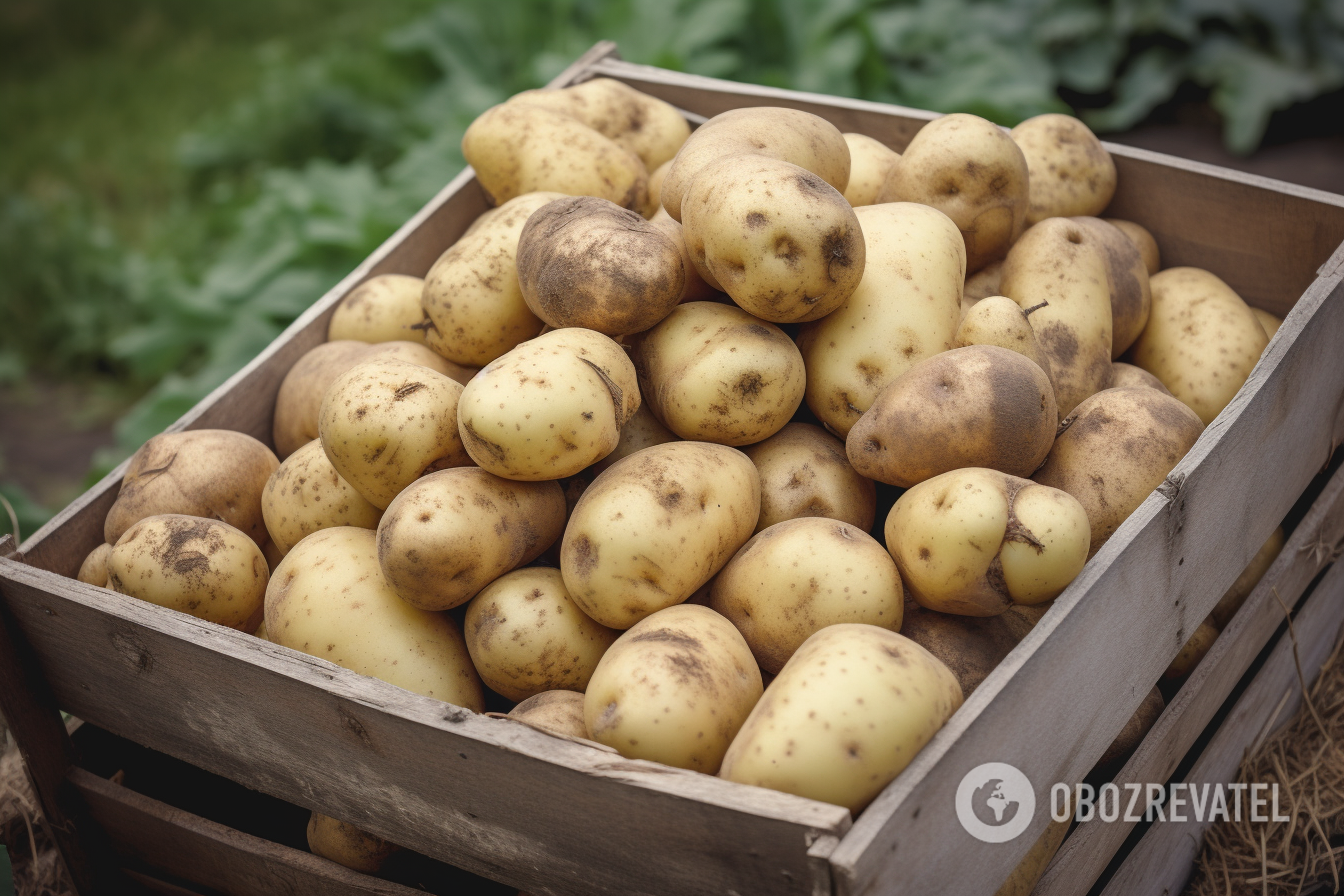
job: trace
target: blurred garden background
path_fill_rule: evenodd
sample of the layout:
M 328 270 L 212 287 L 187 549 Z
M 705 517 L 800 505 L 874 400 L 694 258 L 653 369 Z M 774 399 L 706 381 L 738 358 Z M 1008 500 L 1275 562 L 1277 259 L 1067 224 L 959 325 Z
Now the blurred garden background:
M 26 534 L 241 366 L 437 191 L 462 165 L 459 138 L 473 116 L 519 90 L 540 85 L 601 37 L 616 40 L 625 59 L 714 76 L 985 116 L 1008 126 L 1042 111 L 1074 111 L 1109 138 L 1344 193 L 1344 0 L 537 0 L 360 2 L 348 0 L 5 0 L 0 12 L 0 486 Z M 0 535 L 12 528 L 0 511 Z

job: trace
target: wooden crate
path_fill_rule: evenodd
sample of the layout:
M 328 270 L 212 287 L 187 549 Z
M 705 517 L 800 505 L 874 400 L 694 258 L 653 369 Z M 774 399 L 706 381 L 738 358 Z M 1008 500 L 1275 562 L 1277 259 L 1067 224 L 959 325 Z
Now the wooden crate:
M 412 694 L 302 654 L 67 578 L 98 542 L 121 475 L 120 467 L 22 545 L 26 562 L 0 559 L 3 622 L 23 649 L 0 664 L 32 679 L 25 693 L 0 695 L 5 715 L 38 732 L 51 702 L 103 728 L 290 802 L 336 816 L 431 856 L 538 894 L 993 893 L 1049 819 L 1039 810 L 1028 832 L 1004 845 L 980 844 L 956 820 L 952 795 L 965 772 L 987 761 L 1011 762 L 1028 775 L 1045 807 L 1052 782 L 1081 780 L 1181 646 L 1344 438 L 1344 198 L 1118 145 L 1112 147 L 1120 186 L 1108 214 L 1138 221 L 1154 232 L 1167 265 L 1191 264 L 1214 270 L 1251 303 L 1288 317 L 1243 389 L 1166 480 L 1117 532 L 1048 613 L 897 780 L 857 819 L 834 806 L 610 754 Z M 251 363 L 171 428 L 232 428 L 268 441 L 274 397 L 282 376 L 304 352 L 323 341 L 331 308 L 358 283 L 381 272 L 420 275 L 487 205 L 468 169 Z M 767 104 L 803 109 L 901 148 L 933 113 L 712 80 L 623 63 L 601 44 L 556 80 L 559 85 L 597 76 L 615 77 L 701 117 L 738 107 Z M 33 737 L 25 748 L 39 778 L 57 781 L 70 766 L 58 737 Z M 59 793 L 43 800 L 61 812 Z

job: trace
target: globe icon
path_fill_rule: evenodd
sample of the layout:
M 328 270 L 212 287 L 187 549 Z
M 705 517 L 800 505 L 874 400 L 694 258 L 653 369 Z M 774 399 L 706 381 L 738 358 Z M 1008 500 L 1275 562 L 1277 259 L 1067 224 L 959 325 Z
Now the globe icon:
M 997 827 L 1009 823 L 1017 814 L 1020 805 L 1017 801 L 1008 799 L 1003 790 L 1003 780 L 991 777 L 986 783 L 975 789 L 971 802 L 974 815 L 984 824 Z

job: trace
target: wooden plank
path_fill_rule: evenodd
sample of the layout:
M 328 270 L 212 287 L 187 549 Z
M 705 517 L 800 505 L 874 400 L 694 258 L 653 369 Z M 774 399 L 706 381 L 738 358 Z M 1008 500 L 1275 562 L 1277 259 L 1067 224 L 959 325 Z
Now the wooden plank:
M 1284 618 L 1282 606 L 1295 606 L 1312 581 L 1337 556 L 1344 539 L 1344 468 L 1336 473 L 1288 540 L 1278 558 L 1164 711 L 1136 751 L 1112 780 L 1122 788 L 1129 783 L 1167 782 Z M 1125 841 L 1134 825 L 1121 820 L 1109 824 L 1096 820 L 1080 824 L 1069 836 L 1034 891 L 1035 896 L 1084 896 Z
M 327 859 L 246 834 L 168 805 L 111 782 L 81 768 L 73 768 L 68 778 L 85 802 L 92 818 L 107 832 L 122 862 L 130 862 L 230 896 L 413 896 L 421 891 L 356 872 Z
M 1344 387 L 1344 288 L 1338 275 L 1314 283 L 1239 393 L 1163 483 L 1121 527 L 1041 620 L 894 783 L 866 810 L 832 855 L 838 893 L 990 892 L 1011 871 L 1050 819 L 1040 810 L 1026 833 L 1005 844 L 983 844 L 966 833 L 957 822 L 952 797 L 963 776 L 984 762 L 1007 762 L 1020 768 L 1036 788 L 1038 806 L 1046 807 L 1051 783 L 1081 781 L 1195 627 L 1204 618 L 1329 457 Z M 1273 458 L 1273 475 L 1264 474 L 1267 458 Z
M 1235 781 L 1243 756 L 1265 733 L 1287 724 L 1302 703 L 1302 683 L 1298 677 L 1298 659 L 1309 688 L 1339 637 L 1344 615 L 1344 564 L 1336 563 L 1309 597 L 1294 622 L 1297 660 L 1294 655 L 1294 638 L 1286 632 L 1184 780 L 1193 785 L 1228 783 Z M 1188 879 L 1208 825 L 1188 814 L 1185 822 L 1167 820 L 1153 824 L 1103 891 L 1103 896 L 1135 896 L 1179 893 Z
M 813 893 L 827 856 L 808 851 L 826 835 L 838 838 L 849 827 L 849 813 L 842 808 L 643 761 L 636 761 L 432 700 L 238 632 L 37 569 L 0 560 L 0 594 L 44 662 L 41 668 L 62 707 L 100 727 L 282 799 L 347 821 L 386 839 L 533 893 L 575 894 L 608 893 L 688 894 Z

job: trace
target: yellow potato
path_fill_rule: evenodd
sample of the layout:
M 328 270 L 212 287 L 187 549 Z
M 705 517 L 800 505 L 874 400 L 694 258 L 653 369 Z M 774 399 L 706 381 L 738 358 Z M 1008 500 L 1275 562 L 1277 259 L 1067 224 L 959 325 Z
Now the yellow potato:
M 1133 343 L 1144 329 L 1151 311 L 1151 295 L 1150 282 L 1142 256 L 1132 241 L 1116 227 L 1099 218 L 1077 217 L 1068 219 L 1081 227 L 1085 241 L 1097 249 L 1106 265 L 1111 308 L 1112 328 L 1112 359 L 1119 358 Z
M 1050 362 L 1040 346 L 1030 323 L 1029 313 L 1011 299 L 1003 296 L 991 296 L 976 303 L 963 316 L 955 338 L 956 348 L 972 345 L 994 345 L 1013 351 L 1032 361 L 1049 377 L 1051 373 Z
M 1155 389 L 1167 395 L 1172 393 L 1156 377 L 1139 367 L 1124 362 L 1113 362 L 1111 376 L 1108 381 L 1105 388 L 1144 387 Z
M 1062 491 L 988 469 L 966 468 L 943 474 L 912 487 L 896 501 L 885 523 L 886 544 L 911 595 L 921 606 L 938 611 L 973 616 L 993 616 L 1007 611 L 1013 604 L 1037 605 L 1058 596 L 1084 567 L 1088 554 L 1088 515 L 1077 499 Z
M 1252 307 L 1252 311 L 1260 322 L 1266 333 L 1267 337 L 1271 340 L 1277 332 L 1284 320 L 1262 309 Z
M 484 587 L 511 570 L 534 560 L 561 535 L 565 521 L 564 491 L 554 482 L 518 482 L 498 477 L 474 466 L 435 472 L 412 483 L 389 505 L 378 528 L 378 553 L 383 576 L 390 587 L 409 604 L 427 610 L 445 610 L 466 603 Z
M 963 303 L 968 299 L 973 300 L 971 304 L 992 296 L 1001 295 L 1000 290 L 1003 265 L 1003 261 L 995 261 L 976 272 L 966 277 L 963 292 Z
M 850 152 L 851 166 L 849 182 L 843 193 L 846 200 L 854 207 L 873 205 L 895 166 L 900 162 L 900 155 L 881 142 L 863 134 L 845 133 L 844 137 Z
M 649 224 L 661 230 L 676 243 L 682 255 L 685 278 L 685 285 L 682 297 L 683 302 L 704 300 L 729 301 L 716 282 L 710 283 L 696 267 L 685 244 L 683 227 L 667 213 L 665 209 L 660 208 L 650 220 Z
M 732 622 L 742 634 L 762 670 L 776 674 L 808 637 L 825 627 L 842 623 L 865 623 L 896 631 L 901 627 L 903 594 L 899 572 L 884 548 L 864 531 L 844 522 L 814 517 L 783 521 L 756 534 L 713 580 L 709 606 Z
M 965 241 L 967 273 L 973 273 L 1004 256 L 1024 230 L 1029 197 L 1027 160 L 1008 134 L 988 120 L 964 113 L 955 113 L 930 121 L 914 136 L 878 197 L 878 203 L 905 201 L 926 204 L 946 213 L 959 228 Z
M 120 593 L 246 632 L 256 629 L 270 574 L 264 557 L 257 544 L 238 529 L 221 521 L 179 514 L 161 514 L 139 520 L 126 531 L 113 546 L 107 560 L 108 587 Z
M 1149 322 L 1131 350 L 1131 361 L 1159 378 L 1171 393 L 1196 412 L 1206 426 L 1227 406 L 1249 375 L 1269 341 L 1265 330 L 1250 308 L 1225 282 L 1207 271 L 1187 266 L 1163 271 L 1152 278 L 1153 304 Z
M 592 465 L 584 475 L 594 478 L 618 461 L 636 452 L 652 446 L 680 440 L 678 436 L 662 424 L 649 409 L 645 402 L 622 426 L 617 446 L 606 456 Z
M 1285 544 L 1285 533 L 1280 525 L 1270 536 L 1237 579 L 1220 600 L 1211 613 L 1211 617 L 1215 626 L 1220 630 L 1226 627 L 1276 559 Z
M 478 371 L 474 368 L 461 366 L 443 357 L 420 343 L 401 340 L 372 344 L 362 361 L 385 360 L 401 361 L 430 369 L 463 385 Z
M 397 341 L 425 342 L 424 312 L 420 304 L 424 283 L 421 278 L 397 274 L 385 274 L 371 278 L 354 289 L 336 307 L 328 324 L 328 341 L 353 340 L 374 343 Z
M 649 180 L 649 203 L 655 210 L 655 218 L 659 213 L 666 215 L 666 211 L 663 207 L 661 201 L 662 184 L 667 172 L 671 166 L 671 159 L 651 170 Z M 670 219 L 670 215 L 666 216 Z
M 318 440 L 314 440 L 287 458 L 272 474 L 262 495 L 262 513 L 272 542 L 281 557 L 303 538 L 317 530 L 337 526 L 351 526 L 375 530 L 383 513 L 366 500 L 335 471 Z
M 1209 651 L 1220 633 L 1213 621 L 1212 617 L 1208 617 L 1199 625 L 1164 672 L 1162 677 L 1169 680 L 1183 677 L 1191 672 Z
M 588 616 L 611 628 L 625 629 L 654 612 L 686 600 L 713 576 L 752 535 L 760 510 L 760 482 L 754 466 L 744 454 L 726 446 L 701 442 L 671 442 L 644 449 L 614 464 L 588 487 L 572 512 L 561 547 L 561 570 L 570 596 Z
M 365 874 L 377 874 L 390 856 L 402 847 L 376 837 L 350 824 L 313 812 L 307 827 L 307 842 L 312 853 Z
M 778 790 L 847 807 L 856 815 L 905 768 L 959 707 L 964 699 L 952 673 L 922 647 L 894 632 L 870 625 L 842 624 L 819 630 L 798 649 L 751 713 L 727 752 L 719 776 L 728 780 Z
M 570 599 L 558 569 L 540 567 L 519 569 L 498 578 L 473 598 L 467 609 L 463 627 L 474 666 L 487 686 L 512 701 L 520 701 L 544 692 L 559 690 L 584 691 L 604 653 L 621 633 L 602 626 L 585 615 Z
M 891 203 L 857 208 L 854 212 L 862 227 L 867 259 L 862 280 L 844 305 L 825 318 L 802 328 L 798 340 L 807 370 L 807 405 L 830 430 L 842 439 L 888 383 L 918 362 L 952 348 L 960 316 L 959 306 L 966 269 L 964 244 L 955 224 L 942 212 L 914 203 Z
M 714 611 L 697 605 L 671 606 L 647 617 L 622 634 L 601 659 L 585 694 L 584 715 L 591 739 L 616 749 L 621 755 L 712 774 L 718 771 L 725 751 L 763 692 L 761 674 L 745 641 L 733 625 Z
M 726 156 L 709 164 L 689 183 L 682 206 L 683 236 L 694 265 L 705 281 L 720 284 L 738 305 L 755 316 L 780 324 L 817 320 L 841 306 L 859 284 L 865 266 L 864 237 L 853 209 L 839 192 L 818 175 L 792 163 L 759 155 Z
M 1030 177 L 1030 200 L 1026 224 L 1031 225 L 1050 217 L 1095 216 L 1101 214 L 1113 198 L 1117 181 L 1115 164 L 1102 143 L 1083 122 L 1071 115 L 1048 113 L 1029 118 L 1012 129 L 1010 135 L 1025 155 Z
M 1117 218 L 1105 218 L 1104 220 L 1116 227 L 1130 239 L 1139 250 L 1147 272 L 1150 277 L 1160 271 L 1160 252 L 1155 239 L 1147 229 L 1137 223 Z
M 335 471 L 373 506 L 384 510 L 405 487 L 427 472 L 471 463 L 458 435 L 457 414 L 462 385 L 427 368 L 394 360 L 372 360 L 354 366 L 333 383 L 321 404 L 319 433 L 323 450 Z
M 76 577 L 79 581 L 99 587 L 108 587 L 108 561 L 111 551 L 111 545 L 104 543 L 99 545 L 90 552 L 82 562 Z
M 1165 702 L 1158 687 L 1154 686 L 1098 761 L 1094 767 L 1104 780 L 1111 780 L 1138 747 L 1161 715 L 1165 708 Z
M 220 520 L 246 533 L 259 547 L 268 540 L 261 507 L 264 486 L 280 462 L 264 444 L 241 432 L 207 429 L 162 434 L 151 438 L 131 457 L 117 496 L 104 521 L 104 541 L 114 545 L 135 522 L 155 515 L 176 514 Z
M 479 712 L 485 711 L 483 693 L 458 626 L 448 614 L 417 609 L 399 598 L 384 580 L 378 562 L 375 533 L 363 529 L 338 526 L 313 533 L 295 546 L 280 564 L 266 589 L 265 624 L 269 641 L 311 655 L 417 693 Z
M 589 739 L 583 712 L 584 694 L 576 691 L 562 690 L 551 690 L 536 694 L 522 701 L 507 714 L 509 718 L 517 719 L 531 726 L 564 736 Z
M 846 522 L 865 532 L 871 530 L 875 517 L 875 484 L 855 471 L 848 461 L 843 442 L 818 427 L 803 423 L 789 423 L 773 436 L 743 450 L 757 468 L 761 484 L 761 510 L 756 526 L 756 533 L 785 520 L 807 517 L 822 517 Z
M 634 362 L 648 407 L 671 431 L 682 438 L 738 446 L 758 442 L 778 432 L 790 419 L 802 401 L 807 380 L 803 359 L 796 345 L 779 327 L 756 318 L 737 307 L 710 302 L 682 303 L 656 327 L 632 339 Z

